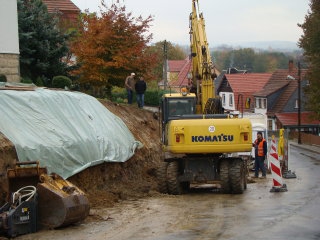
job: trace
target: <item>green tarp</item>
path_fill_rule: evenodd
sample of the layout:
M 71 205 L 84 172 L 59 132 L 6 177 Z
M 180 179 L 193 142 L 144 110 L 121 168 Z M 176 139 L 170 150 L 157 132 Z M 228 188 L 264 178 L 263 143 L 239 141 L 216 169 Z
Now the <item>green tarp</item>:
M 60 90 L 51 90 L 43 88 L 35 88 L 31 91 L 17 90 L 0 90 L 0 130 L 15 146 L 19 161 L 40 161 L 40 166 L 47 167 L 50 172 L 54 172 L 60 175 L 65 179 L 91 166 L 99 164 L 103 162 L 124 162 L 133 156 L 136 148 L 141 146 L 142 144 L 134 139 L 132 134 L 122 120 L 107 109 L 96 99 L 83 93 Z

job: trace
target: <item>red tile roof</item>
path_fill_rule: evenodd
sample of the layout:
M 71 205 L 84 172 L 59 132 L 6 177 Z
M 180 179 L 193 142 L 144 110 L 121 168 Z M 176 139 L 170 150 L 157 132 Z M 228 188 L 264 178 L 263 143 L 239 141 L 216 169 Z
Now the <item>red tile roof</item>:
M 256 93 L 255 96 L 263 97 L 267 97 L 269 95 L 286 86 L 291 82 L 293 81 L 297 82 L 294 80 L 287 79 L 288 74 L 296 79 L 298 79 L 298 71 L 295 69 L 291 71 L 287 69 L 278 69 L 271 76 L 269 81 L 262 90 Z M 301 73 L 301 79 L 304 79 L 307 70 L 302 68 Z
M 179 87 L 188 85 L 188 74 L 190 70 L 191 64 L 191 60 L 189 60 L 188 58 L 184 60 L 169 60 L 168 63 L 169 67 L 168 71 L 171 72 L 179 72 L 178 75 L 177 80 L 176 80 L 169 82 L 169 85 Z
M 188 60 L 189 59 L 186 59 L 182 60 L 168 60 L 168 71 L 171 72 L 180 72 L 181 70 Z
M 80 13 L 80 9 L 70 0 L 43 0 L 43 2 L 47 7 L 49 13 L 52 13 L 58 11 L 74 11 Z
M 254 93 L 261 90 L 263 88 L 270 78 L 272 74 L 268 73 L 247 73 L 243 74 L 225 74 L 225 76 L 231 87 L 233 91 L 233 92 L 242 93 L 246 93 L 244 92 L 250 93 Z
M 297 126 L 298 124 L 298 113 L 294 112 L 295 113 L 277 113 L 275 114 L 276 118 L 280 121 L 283 126 Z M 312 120 L 311 117 L 312 113 L 310 112 L 301 112 L 301 126 L 306 125 L 306 126 L 315 125 L 320 125 L 320 120 Z
M 266 97 L 272 94 L 281 89 L 283 89 L 283 91 L 280 96 L 276 103 L 272 108 L 268 110 L 268 115 L 271 116 L 278 112 L 282 112 L 287 103 L 289 99 L 296 90 L 298 85 L 298 69 L 294 68 L 290 70 L 288 69 L 279 69 L 274 72 L 270 78 L 268 82 L 261 91 L 255 93 L 254 95 L 258 97 Z M 301 69 L 301 79 L 304 79 L 307 71 L 306 69 Z M 292 76 L 292 77 L 297 80 L 288 79 L 288 75 Z

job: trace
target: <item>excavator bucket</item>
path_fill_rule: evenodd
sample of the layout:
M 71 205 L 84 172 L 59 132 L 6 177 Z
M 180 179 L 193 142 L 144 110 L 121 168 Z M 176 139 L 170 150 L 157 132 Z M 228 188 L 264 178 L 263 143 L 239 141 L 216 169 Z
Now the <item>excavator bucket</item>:
M 9 183 L 9 192 L 14 192 L 23 187 L 30 185 L 35 186 L 37 190 L 37 222 L 38 228 L 42 228 L 51 229 L 79 222 L 83 220 L 88 216 L 90 208 L 89 202 L 84 192 L 70 182 L 55 174 L 47 175 L 47 169 L 43 167 L 39 167 L 39 161 L 33 162 L 17 162 L 15 168 L 6 170 Z M 28 166 L 20 167 L 23 165 L 30 165 Z M 29 166 L 31 165 L 37 165 L 35 166 Z
M 58 175 L 54 174 L 50 176 L 43 173 L 40 177 L 40 182 L 37 186 L 38 198 L 38 214 L 39 218 L 38 225 L 42 228 L 55 228 L 79 222 L 83 220 L 88 216 L 90 207 L 88 199 L 83 191 L 68 181 L 65 180 Z

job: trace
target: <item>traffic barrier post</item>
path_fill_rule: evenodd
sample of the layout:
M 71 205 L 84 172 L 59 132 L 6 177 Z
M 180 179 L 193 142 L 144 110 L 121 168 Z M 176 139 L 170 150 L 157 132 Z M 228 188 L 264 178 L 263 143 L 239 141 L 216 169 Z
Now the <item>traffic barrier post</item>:
M 273 181 L 273 185 L 271 189 L 270 188 L 270 192 L 283 192 L 287 191 L 287 187 L 286 184 L 283 184 L 281 170 L 280 166 L 280 162 L 278 156 L 276 143 L 274 137 L 272 137 L 270 153 L 269 152 L 269 157 L 271 166 L 271 170 Z

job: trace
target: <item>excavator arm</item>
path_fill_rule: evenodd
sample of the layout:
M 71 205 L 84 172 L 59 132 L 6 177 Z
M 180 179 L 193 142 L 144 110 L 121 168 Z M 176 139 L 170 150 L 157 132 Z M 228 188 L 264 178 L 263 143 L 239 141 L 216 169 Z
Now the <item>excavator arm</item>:
M 218 71 L 215 68 L 212 62 L 208 43 L 206 35 L 205 26 L 205 21 L 202 13 L 199 13 L 199 7 L 198 0 L 192 0 L 192 12 L 190 15 L 190 43 L 192 62 L 192 67 L 191 72 L 193 83 L 197 90 L 197 112 L 204 112 L 205 106 L 209 98 L 214 98 L 215 96 L 213 80 L 218 75 Z

